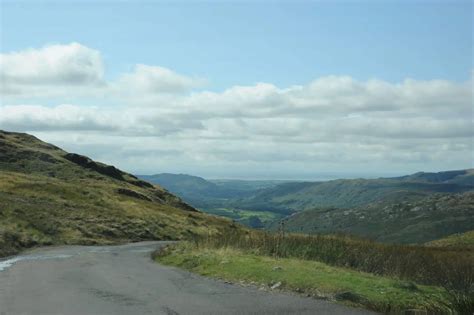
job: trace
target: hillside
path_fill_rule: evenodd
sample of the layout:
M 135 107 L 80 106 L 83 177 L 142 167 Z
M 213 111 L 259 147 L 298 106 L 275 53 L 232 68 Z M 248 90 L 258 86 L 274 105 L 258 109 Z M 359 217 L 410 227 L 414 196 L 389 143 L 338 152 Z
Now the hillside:
M 216 233 L 230 227 L 235 227 L 230 221 L 203 214 L 160 187 L 141 180 L 114 167 L 93 161 L 85 156 L 66 152 L 55 146 L 44 142 L 28 134 L 0 131 L 0 256 L 11 254 L 22 248 L 38 245 L 59 244 L 102 244 L 153 239 L 158 240 L 186 238 L 198 234 Z
M 396 202 L 400 200 L 416 200 L 434 193 L 460 193 L 474 189 L 474 170 L 464 170 L 435 173 L 419 173 L 403 177 L 393 178 L 367 179 L 342 179 L 323 182 L 306 182 L 286 183 L 260 191 L 253 196 L 233 202 L 246 209 L 264 210 L 282 213 L 288 213 L 316 208 L 334 207 L 341 208 L 350 208 L 357 207 L 380 201 L 391 202 Z
M 463 233 L 457 233 L 446 237 L 441 239 L 439 239 L 426 243 L 426 245 L 431 247 L 456 248 L 469 248 L 474 249 L 474 230 Z
M 437 239 L 456 233 L 466 232 L 474 229 L 474 191 L 460 194 L 435 194 L 413 201 L 402 201 L 389 203 L 383 202 L 377 202 L 367 205 L 348 209 L 334 208 L 326 208 L 309 210 L 297 213 L 287 218 L 285 225 L 286 231 L 302 233 L 333 233 L 338 232 L 360 236 L 383 242 L 406 243 L 423 243 Z M 276 222 L 272 229 L 278 229 Z

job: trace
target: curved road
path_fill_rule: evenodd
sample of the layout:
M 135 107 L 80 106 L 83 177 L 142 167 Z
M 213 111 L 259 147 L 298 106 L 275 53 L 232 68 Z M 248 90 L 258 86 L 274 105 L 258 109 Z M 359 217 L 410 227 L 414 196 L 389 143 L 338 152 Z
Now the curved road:
M 202 277 L 178 269 L 157 264 L 150 259 L 150 253 L 168 242 L 143 242 L 125 245 L 96 247 L 88 246 L 70 246 L 36 249 L 8 260 L 0 261 L 0 315 L 42 314 L 81 315 L 95 315 L 122 314 L 126 315 L 157 314 L 345 314 L 370 314 L 365 310 L 352 309 L 324 301 L 287 294 L 260 291 L 256 288 L 244 287 Z

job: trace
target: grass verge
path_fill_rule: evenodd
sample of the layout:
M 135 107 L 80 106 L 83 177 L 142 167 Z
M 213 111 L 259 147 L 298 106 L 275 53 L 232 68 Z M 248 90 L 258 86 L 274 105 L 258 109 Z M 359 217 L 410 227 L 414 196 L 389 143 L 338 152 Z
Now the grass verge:
M 154 255 L 154 259 L 163 264 L 176 266 L 202 275 L 220 278 L 235 282 L 242 281 L 262 286 L 268 289 L 274 288 L 289 290 L 303 294 L 337 301 L 354 306 L 360 306 L 377 311 L 387 313 L 400 313 L 409 309 L 415 309 L 429 313 L 453 313 L 450 308 L 446 291 L 439 287 L 422 285 L 344 268 L 331 266 L 317 261 L 311 261 L 294 258 L 278 258 L 246 252 L 242 250 L 231 248 L 198 248 L 195 244 L 187 242 L 172 246 Z

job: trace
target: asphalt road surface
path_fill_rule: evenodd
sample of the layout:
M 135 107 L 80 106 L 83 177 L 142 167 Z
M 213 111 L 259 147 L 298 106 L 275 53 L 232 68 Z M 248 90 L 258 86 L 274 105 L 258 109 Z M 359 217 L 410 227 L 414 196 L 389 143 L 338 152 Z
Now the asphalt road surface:
M 256 288 L 234 285 L 202 277 L 176 268 L 164 266 L 154 263 L 149 256 L 152 251 L 166 244 L 166 242 L 144 242 L 118 246 L 70 246 L 36 249 L 7 260 L 0 261 L 0 315 L 43 314 L 99 315 L 120 314 L 130 315 L 153 314 L 326 314 L 370 314 L 366 311 L 348 308 L 324 301 L 287 294 L 261 291 Z

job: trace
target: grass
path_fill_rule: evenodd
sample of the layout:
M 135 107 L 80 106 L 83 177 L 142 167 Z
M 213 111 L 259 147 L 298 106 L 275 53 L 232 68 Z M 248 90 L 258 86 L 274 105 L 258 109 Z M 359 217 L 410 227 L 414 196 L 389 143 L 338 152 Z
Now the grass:
M 333 267 L 320 262 L 304 260 L 293 258 L 278 258 L 247 253 L 241 250 L 229 248 L 213 249 L 199 249 L 188 243 L 176 246 L 155 257 L 157 261 L 169 265 L 174 265 L 205 276 L 211 276 L 237 282 L 243 281 L 270 289 L 275 283 L 282 283 L 279 288 L 317 297 L 340 301 L 353 306 L 362 306 L 385 313 L 399 313 L 404 310 L 411 309 L 425 310 L 440 313 L 449 313 L 447 293 L 439 287 L 418 285 L 408 282 L 355 271 L 347 268 Z
M 344 236 L 320 236 L 272 234 L 256 231 L 243 232 L 229 232 L 217 238 L 213 237 L 196 238 L 192 244 L 193 252 L 215 252 L 230 249 L 246 255 L 276 259 L 286 259 L 304 262 L 319 262 L 335 268 L 349 269 L 357 273 L 371 274 L 377 277 L 416 283 L 415 287 L 426 286 L 435 286 L 444 293 L 442 299 L 434 296 L 429 305 L 425 305 L 424 310 L 433 310 L 443 303 L 445 297 L 448 301 L 449 307 L 461 314 L 471 314 L 474 310 L 474 252 L 464 249 L 452 249 L 417 246 L 390 245 Z M 382 301 L 371 307 L 382 311 L 400 308 L 391 300 L 384 300 L 387 304 L 382 308 Z M 371 298 L 363 290 L 364 284 L 360 281 L 362 287 L 355 293 L 364 295 L 364 298 Z M 372 303 L 365 303 L 369 308 Z M 321 286 L 315 282 L 316 287 Z

